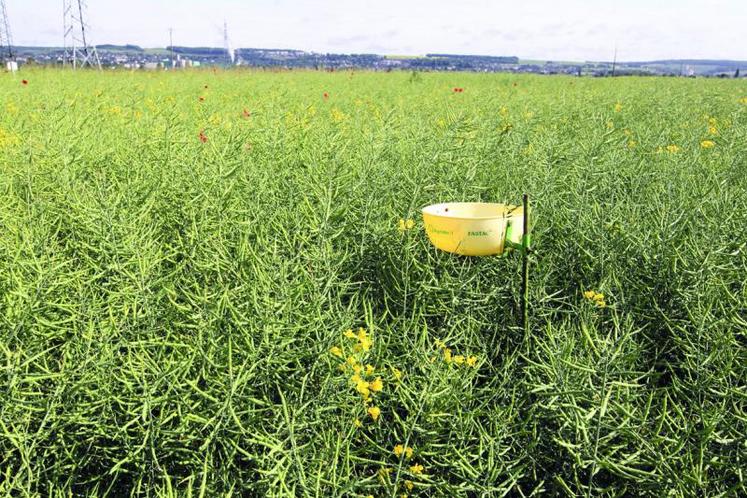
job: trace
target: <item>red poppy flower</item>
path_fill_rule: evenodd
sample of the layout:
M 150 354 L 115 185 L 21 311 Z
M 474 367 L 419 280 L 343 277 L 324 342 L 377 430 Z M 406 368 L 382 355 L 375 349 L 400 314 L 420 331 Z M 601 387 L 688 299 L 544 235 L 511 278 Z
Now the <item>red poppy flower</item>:
M 199 134 L 199 139 L 202 143 L 206 143 L 208 140 L 207 136 L 205 134 L 204 130 L 201 130 Z
M 28 81 L 25 79 L 24 79 L 20 82 L 24 85 L 28 85 Z
M 323 97 L 326 101 L 329 97 L 329 96 L 328 92 L 324 92 L 323 95 Z
M 205 98 L 203 96 L 199 96 L 198 100 L 200 101 L 198 102 L 204 102 Z
M 245 118 L 249 118 L 251 116 L 251 112 L 245 108 L 243 110 L 243 117 Z

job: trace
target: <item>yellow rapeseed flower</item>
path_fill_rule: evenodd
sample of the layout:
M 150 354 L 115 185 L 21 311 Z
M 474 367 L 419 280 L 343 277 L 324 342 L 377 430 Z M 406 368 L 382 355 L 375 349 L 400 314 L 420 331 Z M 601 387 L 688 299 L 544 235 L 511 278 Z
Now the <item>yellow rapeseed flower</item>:
M 614 108 L 615 112 L 621 112 L 623 108 L 622 104 L 618 102 L 619 103 L 616 103 Z
M 353 329 L 349 329 L 345 331 L 343 335 L 348 338 L 350 339 L 354 339 L 356 338 L 356 334 L 351 330 Z
M 363 426 L 362 422 L 358 419 L 356 418 L 353 423 L 356 428 L 361 428 Z
M 398 223 L 398 229 L 403 232 L 407 230 L 412 229 L 414 226 L 414 220 L 407 218 L 409 219 L 400 219 Z
M 604 308 L 606 307 L 605 295 L 603 293 L 599 293 L 592 290 L 587 290 L 589 291 L 584 292 L 584 297 L 590 301 L 592 301 L 597 307 Z
M 717 135 L 718 133 L 718 131 L 716 127 L 712 125 L 708 127 L 708 133 L 711 135 Z
M 424 467 L 420 464 L 415 464 L 409 467 L 410 472 L 416 475 L 419 475 L 423 473 L 424 469 Z
M 360 374 L 363 368 L 360 364 L 356 364 L 352 367 L 355 374 Z
M 476 367 L 477 363 L 477 357 L 473 355 L 471 355 L 466 358 L 466 362 L 468 366 L 472 367 Z
M 366 338 L 364 339 L 359 341 L 359 343 L 354 346 L 354 351 L 358 352 L 363 351 L 369 351 L 373 342 L 370 339 Z
M 393 452 L 397 457 L 401 456 L 404 452 L 405 456 L 409 459 L 413 456 L 413 449 L 410 447 L 406 447 L 402 444 L 398 444 L 393 448 Z
M 343 352 L 341 348 L 337 346 L 335 346 L 330 349 L 330 353 L 334 355 L 335 356 L 342 358 L 343 356 Z
M 373 407 L 369 407 L 367 411 L 368 413 L 374 421 L 378 421 L 377 420 L 380 416 L 381 412 L 380 408 L 376 407 L 377 406 L 371 406 Z
M 366 398 L 370 395 L 370 392 L 369 383 L 361 379 L 359 379 L 356 383 L 356 391 Z
M 404 483 L 406 488 L 411 491 L 414 487 L 414 483 L 412 481 L 408 480 L 407 479 Z M 404 495 L 402 496 L 406 496 L 408 495 Z
M 336 123 L 340 123 L 346 120 L 347 119 L 347 115 L 338 109 L 335 108 L 331 110 L 331 114 L 332 120 Z
M 396 380 L 401 380 L 403 374 L 402 373 L 400 370 L 394 367 L 391 367 L 392 373 Z
M 460 365 L 464 363 L 465 361 L 465 357 L 462 355 L 455 355 L 453 359 L 455 364 Z
M 367 339 L 369 337 L 368 336 L 364 328 L 360 327 L 357 332 L 357 336 L 356 336 L 359 341 L 363 341 Z
M 383 383 L 380 377 L 377 377 L 376 379 L 369 384 L 370 390 L 374 392 L 378 392 L 382 391 L 383 387 Z
M 450 363 L 452 360 L 452 354 L 451 349 L 447 348 L 444 348 L 443 350 L 444 360 L 446 363 Z
M 352 356 L 348 356 L 346 360 L 346 361 L 349 365 L 353 366 L 357 364 L 357 360 Z
M 671 144 L 667 146 L 666 147 L 667 152 L 673 154 L 679 152 L 680 148 L 680 147 L 674 144 Z
M 365 366 L 366 370 L 366 375 L 370 376 L 374 374 L 375 369 L 376 368 L 369 364 Z
M 707 149 L 715 146 L 715 142 L 711 140 L 702 140 L 700 146 L 701 144 L 701 148 Z
M 16 134 L 6 131 L 2 128 L 0 128 L 0 150 L 4 148 L 16 145 L 20 143 L 20 138 Z
M 747 97 L 743 97 L 739 99 L 739 101 L 742 105 L 743 104 L 747 105 Z

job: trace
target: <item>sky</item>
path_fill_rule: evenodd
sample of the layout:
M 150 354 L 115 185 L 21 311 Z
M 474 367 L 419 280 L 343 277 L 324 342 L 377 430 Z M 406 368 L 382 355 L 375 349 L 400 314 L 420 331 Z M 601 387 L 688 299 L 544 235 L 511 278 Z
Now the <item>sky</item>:
M 623 61 L 666 59 L 726 59 L 747 60 L 747 0 L 375 0 L 88 0 L 89 38 L 96 44 L 135 44 L 145 47 L 163 47 L 169 44 L 168 29 L 173 28 L 174 44 L 192 46 L 223 46 L 223 21 L 227 21 L 230 43 L 233 48 L 290 48 L 320 52 L 419 55 L 427 53 L 447 53 L 515 56 L 526 59 L 583 61 L 588 60 L 611 60 L 617 50 L 617 59 Z M 15 45 L 58 46 L 62 45 L 62 0 L 5 0 Z

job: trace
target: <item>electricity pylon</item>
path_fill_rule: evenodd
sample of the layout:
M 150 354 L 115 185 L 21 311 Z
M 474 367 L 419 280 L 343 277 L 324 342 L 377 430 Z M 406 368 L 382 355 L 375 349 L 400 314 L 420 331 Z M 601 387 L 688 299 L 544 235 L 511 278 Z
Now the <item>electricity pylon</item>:
M 89 44 L 86 31 L 90 27 L 85 20 L 85 13 L 87 6 L 85 0 L 63 0 L 63 12 L 64 46 L 63 65 L 71 64 L 73 69 L 88 65 L 101 70 L 101 63 L 97 52 L 95 46 Z
M 0 61 L 4 59 L 10 61 L 14 60 L 13 46 L 5 2 L 5 0 L 0 0 Z

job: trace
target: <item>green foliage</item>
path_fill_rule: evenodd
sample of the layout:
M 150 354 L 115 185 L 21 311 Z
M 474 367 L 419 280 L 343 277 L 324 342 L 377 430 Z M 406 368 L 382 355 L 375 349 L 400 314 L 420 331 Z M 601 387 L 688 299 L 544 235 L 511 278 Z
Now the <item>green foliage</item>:
M 0 492 L 13 496 L 475 496 L 583 495 L 628 496 L 725 496 L 745 493 L 747 331 L 747 85 L 738 80 L 612 79 L 426 73 L 413 82 L 409 73 L 242 72 L 107 73 L 37 70 L 0 77 Z M 468 259 L 438 252 L 427 242 L 418 208 L 444 200 L 519 202 L 522 191 L 532 195 L 534 223 L 530 335 L 518 328 L 519 258 Z M 369 330 L 374 342 L 365 359 L 382 375 L 384 389 L 373 398 L 382 415 L 374 422 L 330 348 L 346 345 L 345 329 Z M 474 368 L 446 361 L 441 341 L 456 355 L 477 357 Z M 411 459 L 391 452 L 397 443 L 415 448 Z M 605 308 L 582 295 L 588 289 L 605 295 Z M 399 230 L 399 219 L 415 219 L 415 228 Z

